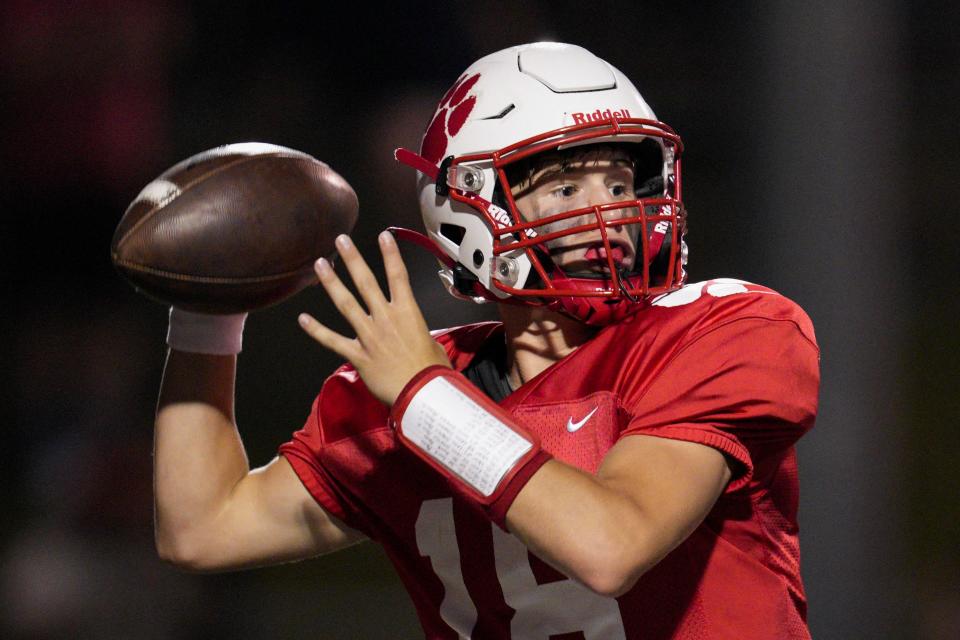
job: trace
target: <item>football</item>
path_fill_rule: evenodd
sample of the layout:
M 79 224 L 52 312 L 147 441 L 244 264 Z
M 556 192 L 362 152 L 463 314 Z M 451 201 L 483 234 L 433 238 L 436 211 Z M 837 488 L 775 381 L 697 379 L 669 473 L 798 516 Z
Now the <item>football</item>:
M 332 257 L 335 237 L 351 231 L 358 217 L 358 198 L 349 183 L 324 163 L 300 151 L 265 143 L 241 143 L 222 146 L 196 155 L 176 164 L 147 185 L 127 208 L 112 238 L 111 259 L 119 273 L 143 294 L 163 303 L 196 312 L 222 314 L 250 311 L 278 303 L 316 281 L 313 264 L 320 256 Z

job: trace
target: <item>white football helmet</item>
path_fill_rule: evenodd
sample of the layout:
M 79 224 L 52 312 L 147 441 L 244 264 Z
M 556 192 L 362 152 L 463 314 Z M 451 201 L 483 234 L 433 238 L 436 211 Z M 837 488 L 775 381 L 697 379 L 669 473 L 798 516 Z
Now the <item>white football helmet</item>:
M 672 129 L 659 121 L 633 85 L 620 71 L 581 47 L 557 43 L 536 43 L 509 48 L 484 57 L 470 66 L 441 100 L 423 138 L 420 154 L 398 148 L 396 159 L 420 171 L 417 186 L 427 237 L 400 228 L 393 231 L 430 249 L 444 264 L 440 274 L 450 292 L 461 298 L 544 305 L 592 325 L 604 325 L 623 317 L 648 297 L 678 289 L 686 277 L 685 214 L 681 200 L 680 139 Z M 613 144 L 629 153 L 654 150 L 653 174 L 635 173 L 637 194 L 630 200 L 601 204 L 583 203 L 576 209 L 526 221 L 518 211 L 507 178 L 508 166 L 538 154 L 598 143 Z M 553 263 L 546 243 L 578 233 L 593 237 L 604 265 L 601 273 L 567 273 Z M 607 228 L 631 228 L 636 256 L 628 268 L 616 263 Z

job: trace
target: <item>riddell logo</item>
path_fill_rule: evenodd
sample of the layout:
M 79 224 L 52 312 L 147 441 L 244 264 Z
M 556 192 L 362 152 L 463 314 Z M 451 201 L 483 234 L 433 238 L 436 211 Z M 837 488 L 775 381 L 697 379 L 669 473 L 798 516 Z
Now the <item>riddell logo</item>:
M 501 227 L 509 227 L 515 225 L 510 215 L 506 210 L 492 203 L 488 206 L 487 211 L 496 223 Z M 533 238 L 537 237 L 536 231 L 532 229 L 526 229 L 525 231 L 527 238 Z
M 488 211 L 492 218 L 502 226 L 511 226 L 513 223 L 510 217 L 505 210 L 498 206 L 493 204 L 488 207 Z
M 573 120 L 573 124 L 581 124 L 589 122 L 594 122 L 614 117 L 619 118 L 631 118 L 630 113 L 626 108 L 619 110 L 615 110 L 607 109 L 602 111 L 598 109 L 592 113 L 574 112 L 570 114 Z

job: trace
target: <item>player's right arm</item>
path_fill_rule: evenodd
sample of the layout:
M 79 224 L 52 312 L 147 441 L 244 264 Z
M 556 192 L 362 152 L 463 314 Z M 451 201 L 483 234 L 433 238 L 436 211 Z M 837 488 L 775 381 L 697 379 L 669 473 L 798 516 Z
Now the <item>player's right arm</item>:
M 218 571 L 297 560 L 336 550 L 361 540 L 363 536 L 328 513 L 312 497 L 283 456 L 252 472 L 234 418 L 234 392 L 236 356 L 203 355 L 170 350 L 162 382 L 155 425 L 154 477 L 156 546 L 161 559 L 192 571 Z

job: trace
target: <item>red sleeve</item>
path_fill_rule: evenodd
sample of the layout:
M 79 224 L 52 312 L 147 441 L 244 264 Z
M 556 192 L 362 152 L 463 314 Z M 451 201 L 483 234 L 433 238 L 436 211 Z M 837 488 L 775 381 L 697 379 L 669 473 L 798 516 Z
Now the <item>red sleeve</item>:
M 718 449 L 735 461 L 734 477 L 726 491 L 736 491 L 750 480 L 755 460 L 788 447 L 812 427 L 816 415 L 819 380 L 819 351 L 793 321 L 751 317 L 733 320 L 702 333 L 678 351 L 643 393 L 625 407 L 632 417 L 621 436 L 643 434 L 696 442 Z
M 287 459 L 307 489 L 317 502 L 327 511 L 351 526 L 344 507 L 339 498 L 334 483 L 323 467 L 320 460 L 323 444 L 322 425 L 320 417 L 320 395 L 314 402 L 309 416 L 303 428 L 295 433 L 290 441 L 282 445 L 278 452 Z
M 364 505 L 357 499 L 350 473 L 345 471 L 379 463 L 383 450 L 369 439 L 369 433 L 388 428 L 388 409 L 370 394 L 359 375 L 349 364 L 345 364 L 327 378 L 302 429 L 293 434 L 292 439 L 279 448 L 279 453 L 285 457 L 314 499 L 326 510 L 349 526 L 370 535 Z M 484 338 L 500 327 L 499 323 L 482 323 L 459 327 L 435 334 L 435 338 L 447 351 L 453 362 L 464 366 Z

